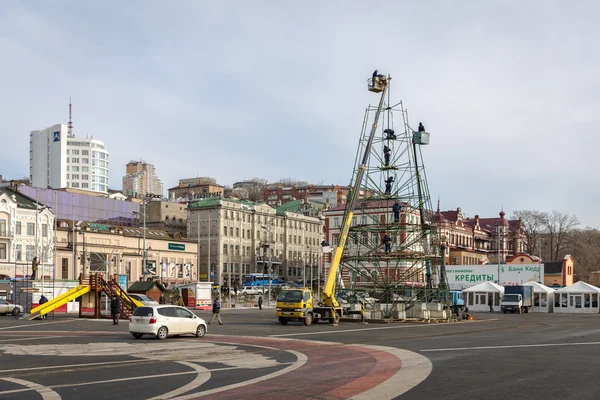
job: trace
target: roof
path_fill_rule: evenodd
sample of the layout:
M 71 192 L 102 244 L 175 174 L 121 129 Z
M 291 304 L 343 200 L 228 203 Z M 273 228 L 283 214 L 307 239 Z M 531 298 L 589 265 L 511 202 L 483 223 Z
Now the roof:
M 555 291 L 556 290 L 540 283 L 533 281 L 524 284 L 522 285 L 525 286 L 529 286 L 533 287 L 534 294 L 535 293 L 551 293 Z
M 579 281 L 569 286 L 563 287 L 556 290 L 556 292 L 565 293 L 600 293 L 600 289 L 583 281 Z
M 134 283 L 129 287 L 127 291 L 130 292 L 146 292 L 150 290 L 155 286 L 162 290 L 164 290 L 164 288 L 159 283 L 152 281 L 139 281 Z
M 204 183 L 191 185 L 177 186 L 167 189 L 168 190 L 187 189 L 199 188 L 209 186 L 213 186 L 223 188 L 225 187 L 221 185 L 216 183 L 211 183 L 208 182 Z
M 20 208 L 31 209 L 36 210 L 36 201 L 28 196 L 22 194 L 18 192 L 12 190 L 6 187 L 0 187 L 0 193 L 3 193 L 10 197 L 14 195 L 17 203 L 17 207 Z M 37 204 L 40 206 L 45 206 L 38 202 Z
M 288 202 L 281 205 L 282 206 L 275 207 L 277 215 L 278 214 L 283 214 L 286 212 L 297 212 L 303 204 L 302 200 L 295 200 Z
M 487 292 L 500 293 L 504 293 L 504 287 L 503 287 L 492 282 L 487 281 L 463 290 L 461 291 L 466 292 Z
M 563 262 L 561 261 L 548 261 L 550 262 L 545 262 L 543 263 L 544 267 L 544 274 L 547 275 L 556 274 L 561 275 L 563 270 Z

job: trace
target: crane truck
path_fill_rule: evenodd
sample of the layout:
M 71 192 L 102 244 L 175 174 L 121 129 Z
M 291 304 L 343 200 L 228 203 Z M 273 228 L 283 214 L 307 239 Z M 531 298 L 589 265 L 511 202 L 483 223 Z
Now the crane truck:
M 338 242 L 322 294 L 321 303 L 316 305 L 312 290 L 308 288 L 291 288 L 282 290 L 277 300 L 276 307 L 276 316 L 281 324 L 285 325 L 290 321 L 302 321 L 306 326 L 325 320 L 332 324 L 337 325 L 343 313 L 343 309 L 338 302 L 335 296 L 335 288 L 339 267 L 346 243 L 352 221 L 355 206 L 366 169 L 371 149 L 376 132 L 379 118 L 384 105 L 385 96 L 388 88 L 389 76 L 377 74 L 377 69 L 369 81 L 368 90 L 375 93 L 382 93 L 370 133 L 361 162 L 358 169 L 354 183 L 348 196 Z

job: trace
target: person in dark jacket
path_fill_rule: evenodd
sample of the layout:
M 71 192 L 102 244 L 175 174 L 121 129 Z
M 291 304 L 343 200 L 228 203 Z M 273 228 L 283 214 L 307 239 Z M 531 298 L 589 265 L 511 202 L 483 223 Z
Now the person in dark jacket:
M 399 215 L 400 213 L 400 205 L 397 200 L 395 202 L 392 208 L 393 210 L 394 218 L 394 222 L 397 223 L 400 221 Z
M 390 253 L 391 249 L 391 245 L 392 241 L 389 235 L 386 233 L 382 240 L 384 244 L 385 248 L 385 254 Z
M 223 325 L 223 323 L 220 318 L 220 304 L 217 298 L 216 297 L 213 301 L 212 308 L 212 315 L 209 321 L 208 320 L 208 324 L 211 324 L 211 321 L 216 317 L 219 323 L 219 325 Z
M 43 294 L 42 294 L 39 301 L 39 305 L 42 305 L 49 301 L 48 300 Z M 40 318 L 43 319 L 47 319 L 47 313 L 45 314 L 40 314 Z
M 258 300 L 258 304 L 259 310 L 262 310 L 263 299 L 261 294 L 260 296 L 259 294 Z
M 394 178 L 392 175 L 385 180 L 386 185 L 385 190 L 385 194 L 390 196 L 392 188 L 392 183 L 394 182 Z
M 118 325 L 120 312 L 120 302 L 118 298 L 118 297 L 113 295 L 113 296 L 110 303 L 111 314 L 113 321 L 113 325 Z
M 386 145 L 384 145 L 384 150 L 383 148 L 384 156 L 384 164 L 386 167 L 389 166 L 391 153 L 391 149 Z

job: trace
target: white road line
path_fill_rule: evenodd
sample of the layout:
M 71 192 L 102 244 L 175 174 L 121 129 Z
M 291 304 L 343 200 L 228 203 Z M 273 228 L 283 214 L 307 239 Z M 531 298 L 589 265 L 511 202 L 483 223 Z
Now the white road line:
M 485 320 L 466 321 L 458 323 L 440 323 L 426 324 L 404 325 L 400 325 L 381 327 L 367 328 L 363 328 L 342 330 L 320 331 L 306 332 L 300 333 L 282 334 L 276 335 L 269 335 L 269 337 L 289 337 L 298 336 L 313 335 L 336 334 L 350 332 L 355 332 L 376 330 L 399 329 L 440 326 L 459 325 L 478 323 L 493 321 L 497 321 L 499 319 L 489 319 Z
M 198 374 L 195 379 L 191 382 L 179 388 L 165 394 L 154 397 L 148 400 L 164 400 L 169 399 L 183 394 L 199 387 L 209 380 L 211 376 L 211 372 L 206 368 L 200 365 L 193 363 L 182 361 L 179 362 L 179 364 L 185 365 L 195 370 Z
M 3 342 L 23 341 L 31 340 L 48 339 L 52 339 L 57 337 L 55 336 L 31 336 L 29 337 L 24 338 L 6 339 L 0 339 L 0 344 L 5 343 Z
M 153 379 L 170 377 L 175 376 L 182 376 L 186 375 L 197 374 L 197 371 L 185 371 L 187 372 L 172 373 L 149 375 L 131 377 L 97 381 L 54 385 L 47 386 L 47 388 L 53 389 L 60 388 L 68 388 L 91 385 L 104 384 L 108 383 L 132 381 L 147 379 Z M 32 387 L 27 389 L 19 389 L 4 391 L 0 392 L 0 395 L 19 393 L 34 390 Z M 223 368 L 211 369 L 210 372 L 224 371 L 238 369 L 238 367 L 225 367 Z M 12 378 L 0 378 L 1 379 L 14 379 Z M 282 363 L 279 365 L 285 365 L 288 363 Z
M 46 325 L 62 323 L 76 321 L 76 319 L 68 319 L 66 320 L 47 322 L 44 321 L 43 323 L 44 327 Z M 18 328 L 35 326 L 35 324 L 30 324 L 26 325 L 18 325 L 0 328 L 0 330 L 6 330 Z M 42 324 L 41 322 L 40 325 Z M 31 331 L 34 332 L 36 331 Z
M 286 351 L 293 354 L 297 357 L 297 361 L 285 368 L 267 375 L 256 378 L 246 381 L 206 391 L 194 393 L 189 395 L 176 398 L 176 400 L 185 400 L 213 394 L 242 387 L 277 377 L 291 372 L 303 366 L 308 360 L 307 356 L 299 352 L 291 350 Z M 285 391 L 285 387 L 281 390 Z M 284 392 L 282 397 L 285 397 Z
M 577 343 L 556 343 L 540 344 L 518 345 L 506 345 L 492 346 L 472 347 L 452 348 L 424 349 L 420 352 L 434 352 L 455 351 L 478 350 L 498 349 L 521 348 L 550 347 L 563 346 L 573 346 L 596 345 L 600 345 L 600 342 L 581 342 Z
M 429 359 L 415 352 L 387 347 L 372 345 L 351 345 L 356 347 L 369 348 L 379 351 L 386 352 L 395 356 L 401 360 L 401 368 L 397 373 L 379 385 L 351 398 L 354 400 L 372 400 L 370 399 L 384 400 L 393 399 L 408 391 L 422 382 L 429 376 L 432 370 L 432 364 Z
M 5 377 L 0 379 L 28 387 L 29 389 L 26 390 L 34 390 L 40 394 L 43 400 L 61 400 L 61 396 L 57 393 L 48 387 L 32 382 L 20 379 L 15 378 L 11 378 Z
M 153 360 L 136 359 L 135 360 L 112 361 L 93 363 L 78 364 L 56 365 L 40 367 L 33 367 L 18 369 L 0 370 L 0 374 L 28 371 L 38 370 L 59 369 L 82 367 L 102 365 L 126 364 L 133 363 L 143 363 L 144 361 L 148 361 L 152 362 Z

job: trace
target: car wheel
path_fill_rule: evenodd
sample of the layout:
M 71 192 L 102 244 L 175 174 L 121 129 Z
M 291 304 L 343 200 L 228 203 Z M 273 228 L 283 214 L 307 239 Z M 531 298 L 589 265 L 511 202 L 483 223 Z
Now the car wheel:
M 286 318 L 279 318 L 279 323 L 280 321 L 281 325 L 287 325 L 288 321 Z
M 4 313 L 1 313 L 0 316 L 5 316 L 8 314 Z
M 132 333 L 132 336 L 136 339 L 141 339 L 143 335 L 142 333 Z
M 161 326 L 158 330 L 156 335 L 157 339 L 162 340 L 166 339 L 168 335 L 168 330 L 165 326 Z
M 20 314 L 20 309 L 18 307 L 14 307 L 16 308 L 13 308 L 12 313 L 13 316 L 16 316 Z
M 304 319 L 304 325 L 306 326 L 310 326 L 312 323 L 312 314 L 307 314 L 305 318 Z
M 199 338 L 204 336 L 206 332 L 206 328 L 204 325 L 200 324 L 201 325 L 198 325 L 196 332 L 196 337 Z

